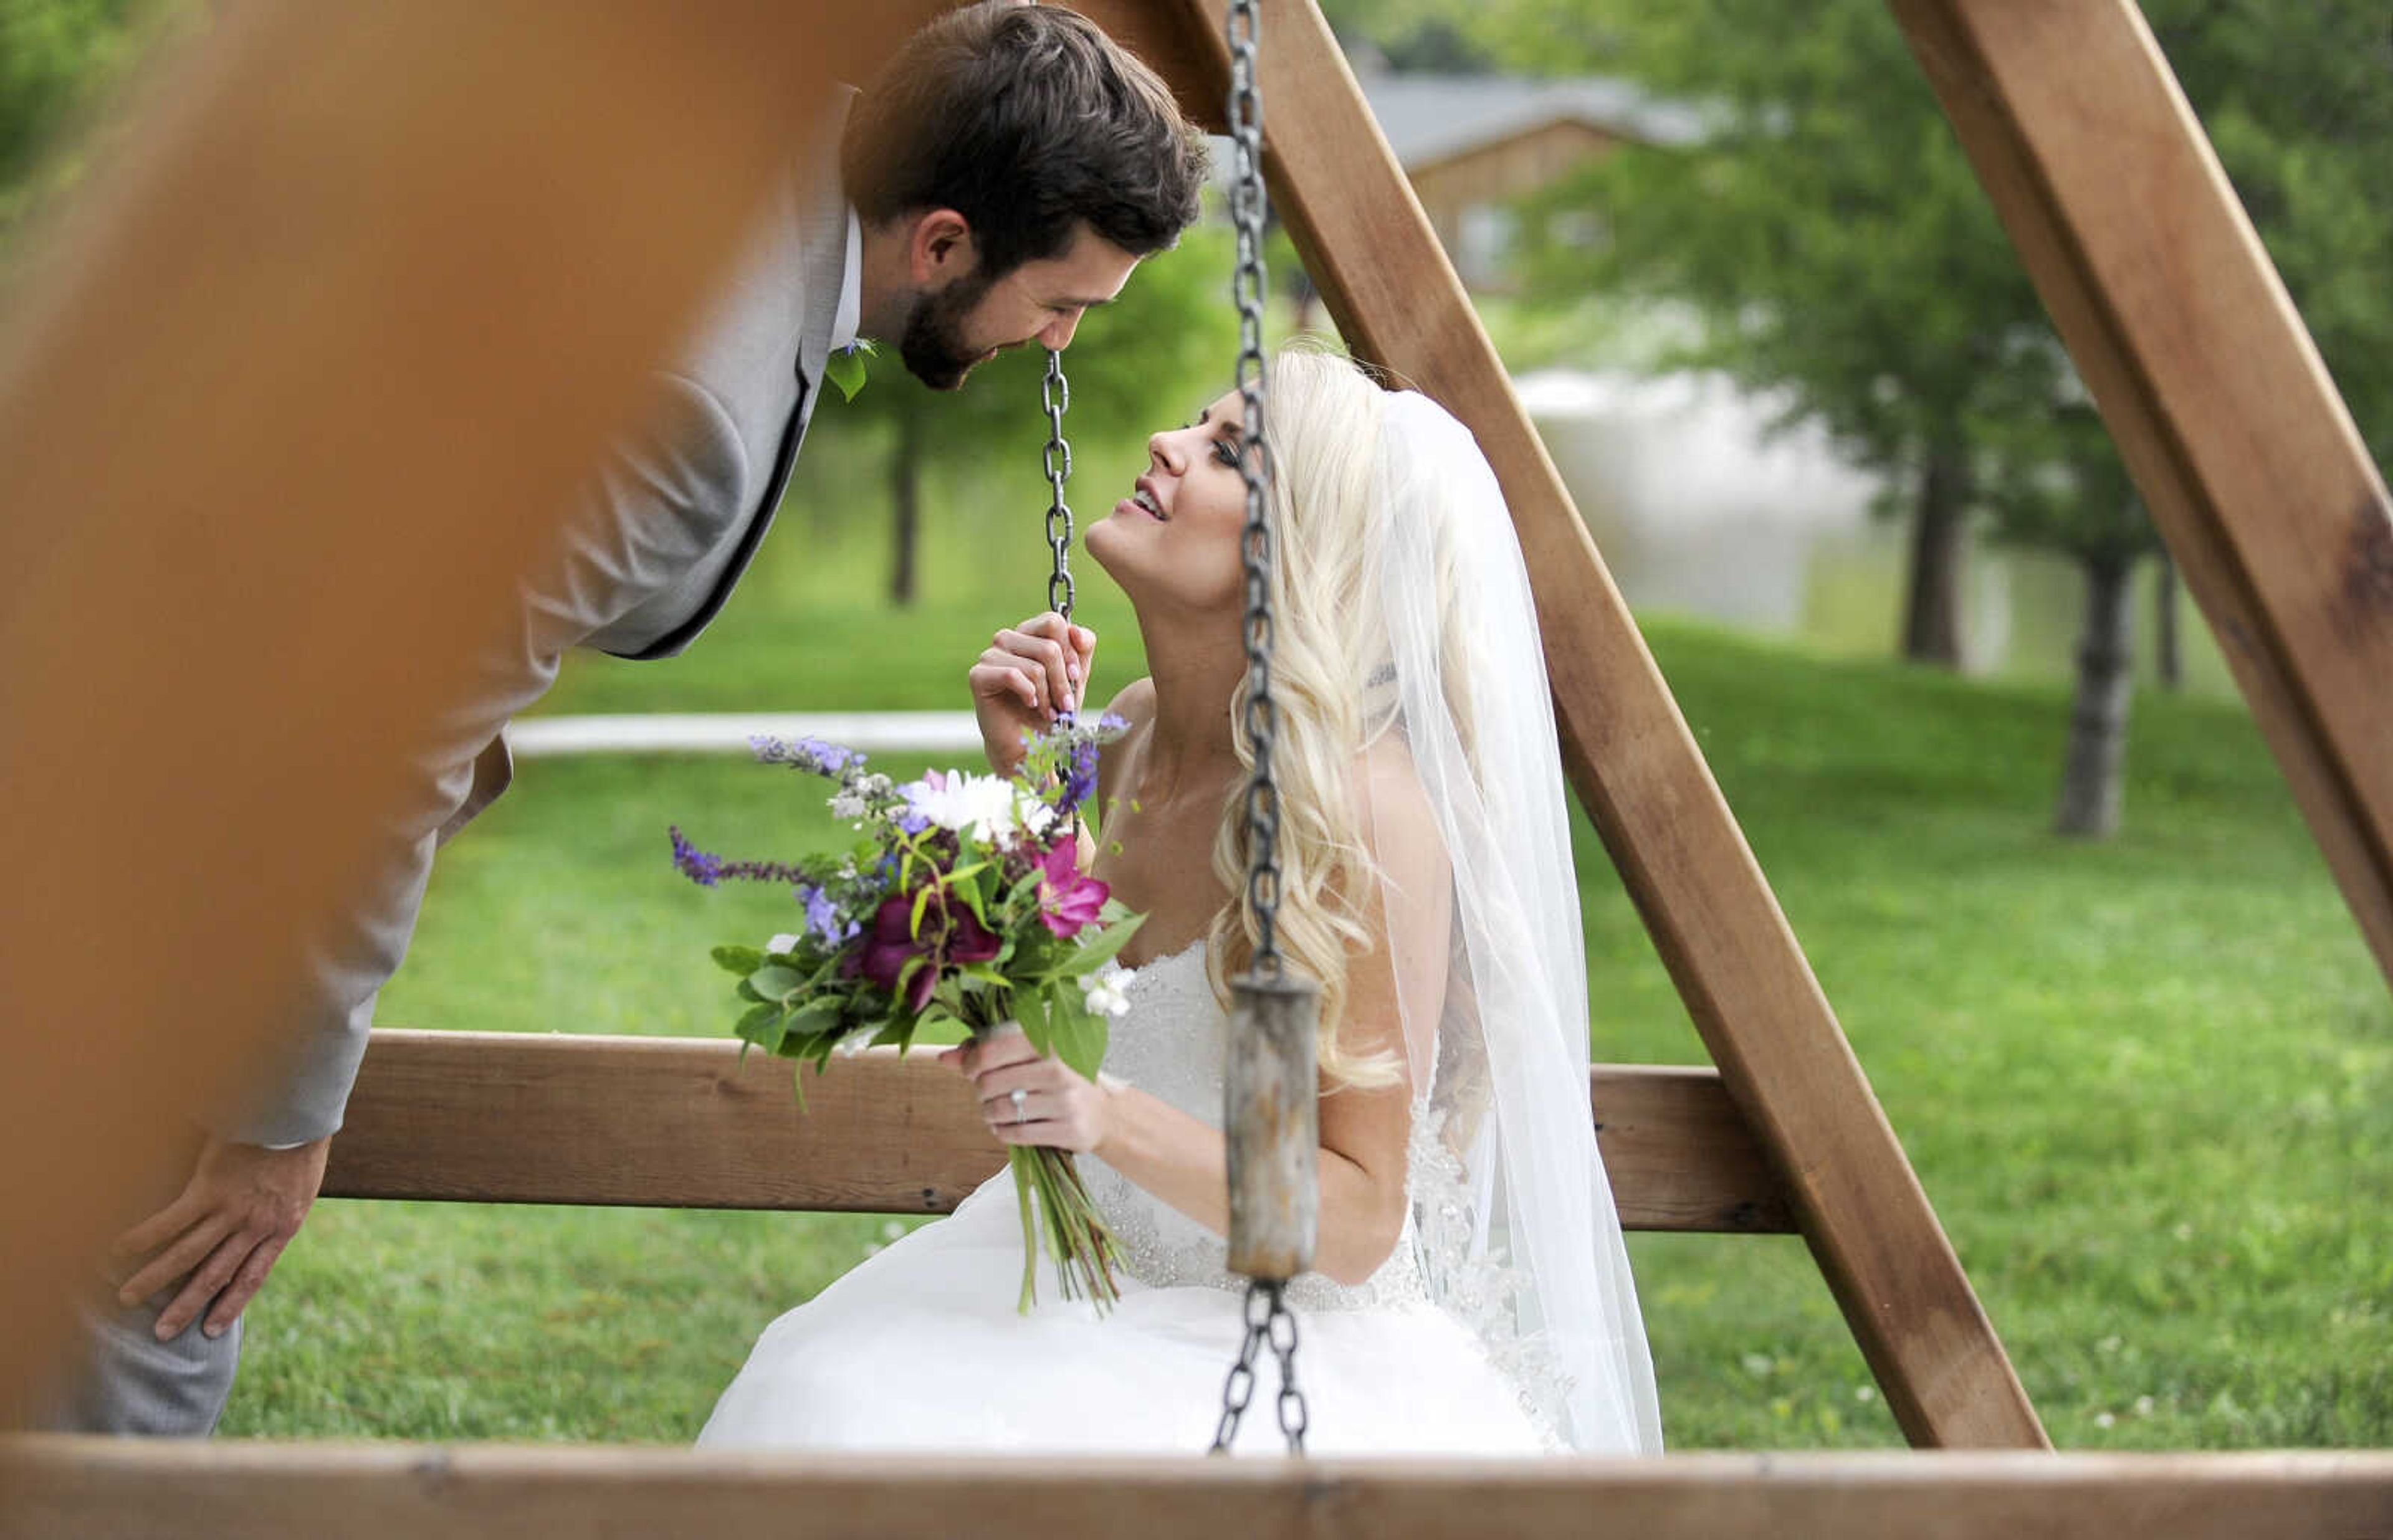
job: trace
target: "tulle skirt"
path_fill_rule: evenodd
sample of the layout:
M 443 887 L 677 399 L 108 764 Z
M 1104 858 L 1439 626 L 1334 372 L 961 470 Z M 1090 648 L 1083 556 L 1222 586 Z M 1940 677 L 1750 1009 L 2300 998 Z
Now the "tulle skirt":
M 1123 1278 L 1121 1299 L 1107 1315 L 1059 1299 L 1051 1265 L 1042 1262 L 1039 1305 L 1028 1316 L 1016 1312 L 1023 1244 L 1012 1178 L 1001 1171 L 947 1219 L 918 1228 L 767 1327 L 699 1437 L 702 1444 L 849 1450 L 1204 1453 L 1219 1420 L 1225 1377 L 1243 1338 L 1243 1295 L 1208 1283 L 1153 1288 Z M 1366 1307 L 1298 1312 L 1297 1380 L 1309 1407 L 1309 1454 L 1523 1455 L 1557 1447 L 1465 1326 L 1439 1307 L 1419 1298 Z M 1236 1447 L 1241 1455 L 1284 1449 L 1276 1420 L 1277 1370 L 1263 1362 Z

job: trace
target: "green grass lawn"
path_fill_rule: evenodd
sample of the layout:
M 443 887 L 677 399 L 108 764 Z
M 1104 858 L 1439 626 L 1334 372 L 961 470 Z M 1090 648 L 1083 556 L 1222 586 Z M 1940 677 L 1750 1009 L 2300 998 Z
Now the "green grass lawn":
M 2046 832 L 2068 705 L 2060 692 L 1821 659 L 1661 624 L 1654 648 L 2053 1436 L 2063 1446 L 2198 1447 L 2393 1443 L 2393 1007 L 2261 743 L 2233 706 L 2146 696 L 2137 702 L 2125 834 L 2099 847 L 2059 842 Z M 871 1218 L 323 1203 L 251 1312 L 249 1351 L 227 1432 L 683 1441 L 694 1433 L 761 1326 L 878 1245 L 894 1222 Z M 729 760 L 618 759 L 526 763 L 512 794 L 444 855 L 412 955 L 383 1001 L 385 1024 L 492 1030 L 715 1034 L 728 1024 L 708 944 L 786 927 L 785 896 L 688 887 L 666 867 L 668 822 L 715 846 L 791 849 L 830 835 L 808 783 Z M 1039 588 L 1038 488 L 1023 487 L 1019 511 L 930 542 L 929 608 L 900 620 L 876 600 L 880 534 L 870 518 L 817 521 L 778 536 L 736 605 L 685 659 L 651 666 L 577 659 L 548 705 L 552 711 L 957 707 L 970 655 Z M 1792 1238 L 1633 1237 L 1672 1445 L 1753 1448 L 1897 1442 L 1897 1435 L 1806 1251 Z M 1590 829 L 1578 830 L 1595 1049 L 1602 1059 L 1695 1062 L 1703 1051 Z M 1119 600 L 1092 580 L 1083 613 L 1101 630 L 1100 689 L 1137 668 Z M 803 463 L 817 477 L 857 474 L 836 444 Z

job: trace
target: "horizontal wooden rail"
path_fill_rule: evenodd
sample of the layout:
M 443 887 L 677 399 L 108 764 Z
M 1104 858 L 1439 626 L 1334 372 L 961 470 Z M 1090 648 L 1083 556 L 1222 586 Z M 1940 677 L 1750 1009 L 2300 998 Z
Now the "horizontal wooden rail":
M 804 1112 L 791 1092 L 792 1065 L 723 1040 L 376 1030 L 330 1159 L 326 1196 L 595 1205 L 924 1213 L 947 1212 L 1003 1163 L 959 1077 L 923 1053 L 902 1059 L 887 1049 L 835 1061 L 822 1077 L 805 1070 Z M 1790 1205 L 1711 1069 L 1605 1064 L 1591 1075 L 1591 1103 L 1624 1226 L 1639 1230 L 1785 1232 L 1794 1228 Z
M 853 1536 L 970 1534 L 980 1540 L 1131 1533 L 1146 1540 L 1322 1540 L 1473 1535 L 1803 1540 L 1812 1537 L 2038 1540 L 2344 1540 L 2393 1533 L 2393 1453 L 2060 1455 L 2010 1452 L 1686 1455 L 1653 1460 L 1562 1459 L 1513 1462 L 1042 1458 L 796 1457 L 659 1449 L 290 1444 L 52 1438 L 0 1439 L 0 1540 L 74 1534 L 174 1534 L 185 1540 L 270 1540 L 323 1535 L 505 1540 L 527 1534 Z

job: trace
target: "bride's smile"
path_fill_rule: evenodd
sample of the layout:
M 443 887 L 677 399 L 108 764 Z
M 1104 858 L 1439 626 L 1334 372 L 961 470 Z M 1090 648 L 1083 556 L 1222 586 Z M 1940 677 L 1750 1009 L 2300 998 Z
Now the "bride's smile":
M 1245 519 L 1244 482 L 1236 464 L 1242 410 L 1239 396 L 1233 391 L 1213 403 L 1187 425 L 1153 434 L 1148 442 L 1148 464 L 1130 494 L 1116 502 L 1110 516 L 1088 529 L 1087 550 L 1135 601 L 1156 596 L 1207 608 L 1234 602 L 1239 591 L 1237 539 Z

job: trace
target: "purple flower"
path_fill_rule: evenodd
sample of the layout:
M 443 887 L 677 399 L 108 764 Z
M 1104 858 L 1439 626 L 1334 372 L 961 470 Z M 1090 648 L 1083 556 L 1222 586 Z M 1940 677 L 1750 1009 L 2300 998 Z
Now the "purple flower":
M 801 883 L 795 891 L 806 913 L 808 928 L 827 945 L 837 946 L 858 933 L 860 927 L 857 922 L 843 920 L 837 906 L 820 887 Z
M 1097 920 L 1111 893 L 1108 884 L 1082 874 L 1077 867 L 1077 851 L 1075 843 L 1060 842 L 1049 850 L 1040 860 L 1040 917 L 1051 933 L 1062 939 L 1073 938 L 1086 926 Z
M 686 876 L 700 886 L 713 887 L 718 883 L 723 874 L 723 863 L 720 857 L 697 849 L 685 837 L 676 825 L 668 829 L 672 842 L 673 866 Z
M 948 966 L 990 961 L 1000 954 L 1002 941 L 964 907 L 948 905 L 942 894 L 925 907 L 919 935 L 912 923 L 913 900 L 910 895 L 893 896 L 882 902 L 851 970 L 895 994 L 909 960 L 919 957 L 924 960 L 906 983 L 903 1005 L 917 1014 L 928 1005 L 942 973 Z
M 1073 743 L 1071 761 L 1055 804 L 1059 816 L 1067 816 L 1095 792 L 1100 747 L 1094 739 L 1081 738 Z
M 785 764 L 817 775 L 835 777 L 866 762 L 866 756 L 856 750 L 809 737 L 788 740 L 765 735 L 753 735 L 750 739 L 752 750 L 761 763 Z
M 674 867 L 698 885 L 712 887 L 726 880 L 797 883 L 805 881 L 803 869 L 788 864 L 769 861 L 727 861 L 720 856 L 697 849 L 675 826 L 669 828 Z

